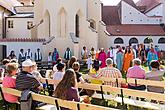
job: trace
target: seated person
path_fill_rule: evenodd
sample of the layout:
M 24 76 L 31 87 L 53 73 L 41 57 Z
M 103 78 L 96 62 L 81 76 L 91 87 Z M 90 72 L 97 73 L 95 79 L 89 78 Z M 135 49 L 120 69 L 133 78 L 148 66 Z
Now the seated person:
M 35 61 L 33 61 L 33 70 L 32 74 L 35 78 L 39 79 L 43 78 L 38 70 L 38 69 L 37 65 Z
M 160 64 L 158 61 L 154 60 L 152 61 L 151 61 L 150 65 L 152 69 L 151 71 L 146 74 L 146 79 L 149 80 L 159 81 L 163 81 L 163 76 L 165 71 L 162 69 L 163 70 L 159 70 Z M 164 93 L 164 89 L 165 88 L 161 87 L 147 86 L 147 91 L 152 92 L 160 93 Z
M 81 74 L 79 73 L 80 65 L 78 62 L 74 62 L 72 66 L 72 68 L 75 72 L 76 74 L 76 78 L 78 83 L 81 82 L 81 83 L 85 83 L 85 82 Z
M 13 76 L 17 73 L 18 65 L 17 63 L 9 63 L 6 68 L 7 73 L 6 74 L 6 75 L 3 79 L 2 85 L 4 86 L 2 87 L 11 88 L 15 89 L 16 87 L 16 78 Z M 7 102 L 14 103 L 18 102 L 18 97 L 10 94 L 4 93 L 4 97 Z
M 70 69 L 66 70 L 66 71 L 63 77 L 63 78 L 59 83 L 56 88 L 54 93 L 54 97 L 65 100 L 80 102 L 80 97 L 78 91 L 77 87 L 76 89 L 77 84 L 76 75 L 73 69 Z M 65 108 L 61 108 L 61 110 L 70 110 L 66 108 Z M 88 99 L 87 103 L 89 101 Z
M 95 75 L 99 72 L 101 64 L 101 61 L 95 60 L 94 59 L 93 67 L 90 69 L 89 74 L 89 75 L 93 76 L 91 75 Z M 100 80 L 96 79 L 91 79 L 91 81 L 90 79 L 91 83 L 96 84 L 100 84 L 104 83 Z
M 2 61 L 1 74 L 1 79 L 2 77 L 2 80 L 5 75 L 6 72 L 7 74 L 6 68 L 7 64 L 11 62 L 10 61 L 9 59 L 5 59 Z
M 62 79 L 64 75 L 65 69 L 65 64 L 64 63 L 61 63 L 57 64 L 57 72 L 54 73 L 53 78 L 54 80 L 58 80 L 58 81 L 62 80 Z M 55 84 L 54 87 L 54 91 L 56 87 L 56 86 Z
M 127 78 L 132 78 L 141 79 L 145 79 L 145 70 L 140 66 L 141 64 L 141 60 L 137 58 L 133 60 L 133 64 L 134 66 L 129 68 L 127 74 Z M 146 86 L 144 85 L 138 85 L 132 84 L 128 84 L 128 88 L 130 89 L 141 90 L 145 90 L 146 88 Z
M 36 93 L 38 93 L 41 88 L 42 90 L 42 84 L 32 75 L 33 69 L 33 65 L 34 65 L 32 61 L 29 59 L 25 60 L 22 64 L 22 71 L 17 75 L 16 80 L 16 89 L 21 90 L 21 91 L 30 89 L 32 91 Z

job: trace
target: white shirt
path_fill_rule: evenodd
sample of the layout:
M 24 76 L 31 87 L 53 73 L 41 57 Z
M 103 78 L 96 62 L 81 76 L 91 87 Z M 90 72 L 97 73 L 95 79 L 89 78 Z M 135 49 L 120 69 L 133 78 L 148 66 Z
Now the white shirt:
M 61 81 L 64 75 L 64 72 L 60 72 L 58 71 L 54 73 L 53 78 L 54 80 L 58 80 Z M 54 85 L 54 91 L 56 89 L 56 85 Z

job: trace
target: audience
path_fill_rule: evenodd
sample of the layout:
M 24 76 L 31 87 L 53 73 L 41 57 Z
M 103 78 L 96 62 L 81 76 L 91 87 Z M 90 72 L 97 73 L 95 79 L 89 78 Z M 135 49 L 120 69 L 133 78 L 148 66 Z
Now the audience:
M 77 58 L 74 56 L 72 56 L 68 63 L 68 69 L 72 68 L 72 64 L 77 61 Z
M 60 81 L 63 77 L 65 72 L 65 64 L 64 63 L 61 63 L 57 64 L 57 72 L 54 73 L 53 78 L 55 80 L 56 80 Z M 55 84 L 54 87 L 54 91 L 56 87 L 56 86 Z
M 38 93 L 41 88 L 42 90 L 42 84 L 32 75 L 33 69 L 33 65 L 34 65 L 32 61 L 29 59 L 25 60 L 22 64 L 22 71 L 17 75 L 16 80 L 16 89 L 21 90 L 21 91 L 29 89 L 34 92 L 37 93 Z
M 145 76 L 147 80 L 148 80 L 162 81 L 163 80 L 163 76 L 165 71 L 163 70 L 159 70 L 160 64 L 158 61 L 155 60 L 151 61 L 150 65 L 151 67 L 151 71 L 145 74 L 147 75 Z M 147 91 L 152 92 L 160 93 L 164 93 L 164 88 L 161 87 L 147 86 Z
M 78 62 L 74 62 L 72 66 L 72 69 L 75 71 L 76 75 L 77 82 L 85 83 L 85 82 L 81 74 L 79 73 L 80 65 Z
M 54 93 L 54 97 L 59 98 L 65 100 L 80 102 L 80 98 L 81 99 L 79 95 L 77 87 L 76 75 L 74 71 L 75 70 L 69 69 L 68 70 L 67 69 L 63 78 L 59 83 L 56 88 Z M 67 108 L 61 108 L 61 110 L 70 110 Z
M 18 67 L 18 64 L 16 63 L 9 63 L 7 66 L 6 70 L 7 70 L 6 76 L 3 78 L 3 82 L 2 83 L 3 87 L 10 88 L 11 88 L 15 89 L 16 87 L 16 78 L 13 76 L 16 75 Z M 17 103 L 18 101 L 18 97 L 15 96 L 10 94 L 4 93 L 4 97 L 7 102 L 13 103 Z
M 127 74 L 127 78 L 143 79 L 145 79 L 145 70 L 140 66 L 141 64 L 141 60 L 137 58 L 133 60 L 133 67 L 130 67 L 128 70 Z M 140 85 L 132 84 L 128 84 L 128 88 L 130 89 L 141 90 L 145 90 L 146 89 L 145 85 Z
M 107 67 L 102 68 L 97 74 L 92 77 L 98 78 L 102 77 L 109 78 L 122 78 L 122 76 L 120 70 L 118 70 L 118 69 L 113 67 L 113 60 L 111 58 L 107 58 L 109 59 L 106 59 L 106 63 Z M 105 86 L 106 85 L 116 86 L 116 83 L 110 82 L 104 82 Z

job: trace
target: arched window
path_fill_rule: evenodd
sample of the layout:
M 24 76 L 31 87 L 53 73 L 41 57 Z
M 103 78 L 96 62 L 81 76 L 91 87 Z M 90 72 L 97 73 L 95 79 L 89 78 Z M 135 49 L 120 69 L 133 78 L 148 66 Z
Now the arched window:
M 147 38 L 149 37 L 145 38 L 144 43 L 147 44 L 148 44 L 153 42 L 152 38 Z
M 129 44 L 136 44 L 134 43 L 138 44 L 138 42 L 137 38 L 132 38 L 129 40 Z
M 160 38 L 158 41 L 159 44 L 165 44 L 165 38 Z
M 124 42 L 122 38 L 117 38 L 114 40 L 114 44 L 123 44 Z
M 76 14 L 75 19 L 75 25 L 76 29 L 75 27 L 76 31 L 75 29 L 76 37 L 79 37 L 79 15 Z

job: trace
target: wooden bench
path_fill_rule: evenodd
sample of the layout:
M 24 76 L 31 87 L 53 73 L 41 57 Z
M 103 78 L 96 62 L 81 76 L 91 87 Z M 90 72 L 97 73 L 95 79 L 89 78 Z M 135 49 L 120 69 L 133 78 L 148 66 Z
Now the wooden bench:
M 55 109 L 59 110 L 59 107 L 63 107 L 68 108 L 72 110 L 115 110 L 112 108 L 110 108 L 98 106 L 89 104 L 82 103 L 71 101 L 64 100 L 60 99 L 47 96 L 34 93 L 32 93 L 32 99 L 38 101 L 43 102 L 51 105 L 46 105 L 42 107 L 36 109 L 41 110 L 57 110 Z M 17 89 L 5 88 L 1 86 L 1 88 L 4 94 L 5 93 L 6 93 L 14 95 L 20 97 L 21 95 L 21 91 L 15 90 Z M 53 107 L 54 109 L 51 108 Z
M 144 98 L 148 100 L 156 100 L 165 102 L 165 96 L 164 94 L 149 92 L 145 91 L 141 91 L 129 89 L 114 87 L 112 87 L 108 85 L 91 84 L 85 83 L 87 84 L 83 84 L 79 83 L 78 86 L 78 88 L 88 89 L 91 90 L 102 91 L 102 93 L 105 92 L 105 93 L 108 92 L 111 94 L 113 94 L 113 97 L 108 96 L 110 95 L 98 94 L 94 94 L 93 98 L 105 99 L 114 101 L 122 104 L 123 105 L 125 104 L 130 105 L 146 108 L 152 109 L 156 109 L 160 110 L 161 109 L 165 109 L 165 106 L 160 104 L 155 104 L 148 101 L 149 102 L 140 101 L 132 99 L 130 99 L 123 96 L 130 96 Z M 58 84 L 58 81 L 50 79 L 48 79 L 47 78 L 49 84 Z M 40 80 L 44 82 L 46 81 L 43 81 L 47 79 L 45 79 Z M 119 80 L 119 82 L 123 82 L 123 80 Z M 122 97 L 117 97 L 119 95 Z
M 91 80 L 100 80 L 104 82 L 104 81 L 109 82 L 107 81 L 116 83 L 120 84 L 123 83 L 121 84 L 131 83 L 137 85 L 147 85 L 145 86 L 149 85 L 149 86 L 164 87 L 165 89 L 165 81 L 157 81 L 142 79 L 128 78 L 127 79 L 121 78 L 115 79 L 117 78 L 99 78 L 99 79 L 91 77 L 92 76 L 87 75 L 83 75 L 83 78 Z

